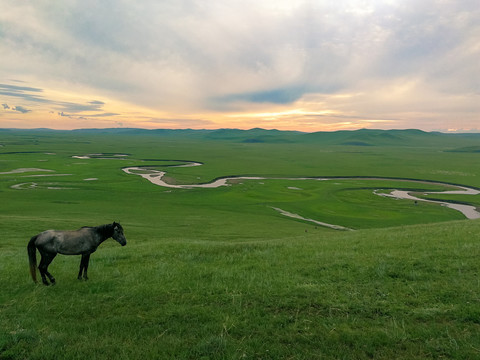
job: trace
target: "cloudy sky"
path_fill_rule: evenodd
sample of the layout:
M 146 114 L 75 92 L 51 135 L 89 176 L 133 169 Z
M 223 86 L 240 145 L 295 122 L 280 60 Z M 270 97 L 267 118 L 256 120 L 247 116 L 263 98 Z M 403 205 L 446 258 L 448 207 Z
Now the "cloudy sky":
M 35 0 L 0 0 L 0 128 L 25 128 L 46 127 L 60 129 L 103 127 L 181 128 L 254 128 L 311 131 L 369 128 L 396 129 L 417 128 L 429 131 L 480 131 L 480 8 L 478 0 L 147 0 Z

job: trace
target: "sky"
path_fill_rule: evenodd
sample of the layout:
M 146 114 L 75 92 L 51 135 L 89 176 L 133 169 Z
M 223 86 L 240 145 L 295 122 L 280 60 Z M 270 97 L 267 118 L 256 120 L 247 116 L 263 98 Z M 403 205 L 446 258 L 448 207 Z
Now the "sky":
M 427 131 L 480 132 L 480 6 L 477 0 L 145 0 L 35 0 L 0 0 L 0 128 L 42 128 L 65 129 L 118 127 L 196 129 L 238 128 L 243 129 L 260 128 L 311 132 L 361 129 L 419 129 Z

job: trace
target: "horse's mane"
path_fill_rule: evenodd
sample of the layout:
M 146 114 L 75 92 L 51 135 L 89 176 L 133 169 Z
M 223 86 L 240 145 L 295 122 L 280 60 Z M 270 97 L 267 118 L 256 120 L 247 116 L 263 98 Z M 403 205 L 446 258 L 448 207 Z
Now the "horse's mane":
M 112 224 L 107 224 L 103 225 L 100 225 L 96 227 L 94 227 L 95 231 L 96 231 L 102 235 L 107 238 L 112 236 L 114 232 L 114 225 Z
M 84 226 L 80 228 L 83 229 L 91 229 L 95 231 L 103 236 L 107 237 L 107 238 L 112 236 L 114 231 L 114 224 L 103 224 L 105 225 L 94 226 L 96 227 L 88 226 Z M 120 224 L 116 223 L 115 224 L 123 230 L 123 229 Z

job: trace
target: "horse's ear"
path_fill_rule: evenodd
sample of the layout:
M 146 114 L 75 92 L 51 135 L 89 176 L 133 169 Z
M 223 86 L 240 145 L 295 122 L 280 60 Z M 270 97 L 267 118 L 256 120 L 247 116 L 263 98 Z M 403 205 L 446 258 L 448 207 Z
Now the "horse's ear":
M 115 229 L 118 225 L 114 220 L 113 225 L 113 226 Z

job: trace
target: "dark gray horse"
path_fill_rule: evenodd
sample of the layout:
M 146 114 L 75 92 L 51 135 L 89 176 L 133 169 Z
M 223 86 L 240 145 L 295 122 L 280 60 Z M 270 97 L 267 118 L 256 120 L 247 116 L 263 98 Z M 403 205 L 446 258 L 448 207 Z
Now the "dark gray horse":
M 75 231 L 65 231 L 47 230 L 31 238 L 28 244 L 27 248 L 30 266 L 30 270 L 33 281 L 37 283 L 36 274 L 36 248 L 41 253 L 41 260 L 38 267 L 44 284 L 49 285 L 47 277 L 53 285 L 56 279 L 48 272 L 48 267 L 57 254 L 72 255 L 82 255 L 78 279 L 82 279 L 82 272 L 84 280 L 88 279 L 87 272 L 90 256 L 102 242 L 111 237 L 123 246 L 126 245 L 126 239 L 123 232 L 123 227 L 118 223 L 114 222 L 113 224 L 107 224 L 94 227 L 84 227 Z

